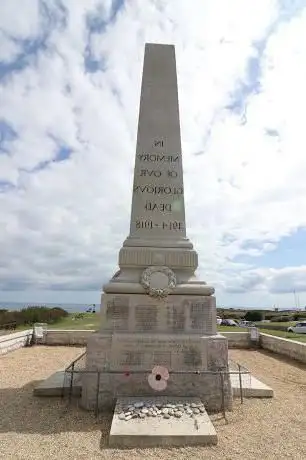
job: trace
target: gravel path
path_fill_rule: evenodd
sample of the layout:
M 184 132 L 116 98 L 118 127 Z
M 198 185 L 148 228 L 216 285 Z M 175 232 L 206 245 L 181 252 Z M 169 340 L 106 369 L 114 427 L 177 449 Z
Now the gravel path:
M 216 447 L 173 449 L 134 449 L 129 451 L 109 449 L 106 446 L 111 417 L 101 416 L 97 422 L 92 414 L 76 408 L 65 409 L 65 405 L 57 398 L 33 398 L 32 391 L 35 381 L 42 379 L 65 366 L 81 353 L 84 349 L 69 347 L 40 347 L 19 349 L 0 358 L 0 458 L 5 460 L 58 459 L 78 459 L 91 460 L 95 459 L 134 460 L 142 459 L 179 460 L 193 460 L 204 459 L 225 460 L 306 459 L 306 367 L 293 362 L 278 359 L 276 355 L 261 352 L 244 350 L 230 350 L 231 358 L 247 366 L 255 376 L 274 388 L 276 397 L 272 400 L 245 400 L 243 406 L 236 400 L 233 412 L 228 416 L 228 424 L 219 416 L 213 417 L 219 440 Z

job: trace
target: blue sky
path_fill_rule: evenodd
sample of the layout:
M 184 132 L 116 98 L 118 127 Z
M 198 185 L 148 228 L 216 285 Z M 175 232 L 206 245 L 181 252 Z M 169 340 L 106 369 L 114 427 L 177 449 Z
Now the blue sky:
M 306 242 L 306 229 L 301 228 L 289 235 L 282 238 L 277 245 L 271 245 L 271 249 L 267 252 L 262 253 L 261 248 L 256 245 L 256 243 L 253 245 L 252 243 L 246 244 L 246 248 L 251 249 L 259 250 L 259 255 L 254 257 L 250 256 L 238 256 L 235 261 L 250 264 L 259 265 L 266 268 L 273 267 L 277 269 L 282 269 L 289 266 L 296 267 L 301 267 L 305 265 L 305 252 L 302 250 Z
M 216 287 L 217 304 L 229 306 L 292 306 L 294 289 L 298 292 L 300 305 L 306 305 L 306 262 L 303 249 L 306 241 L 306 204 L 304 114 L 306 103 L 306 5 L 304 0 L 257 0 L 256 5 L 250 0 L 193 0 L 191 9 L 185 0 L 114 0 L 55 0 L 11 0 L 0 5 L 0 259 L 0 301 L 91 302 L 98 303 L 102 284 L 117 271 L 118 252 L 128 232 L 144 42 L 173 43 L 176 47 L 185 183 L 186 214 L 188 234 L 199 254 L 198 276 Z

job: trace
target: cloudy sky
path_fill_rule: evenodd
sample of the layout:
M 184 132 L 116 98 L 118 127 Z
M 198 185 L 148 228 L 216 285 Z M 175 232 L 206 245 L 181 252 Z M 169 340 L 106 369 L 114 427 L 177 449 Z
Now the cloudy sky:
M 0 300 L 28 302 L 99 302 L 100 287 L 117 269 L 118 250 L 128 233 L 142 65 L 145 42 L 170 43 L 176 46 L 184 164 L 187 231 L 199 254 L 199 276 L 216 287 L 217 304 L 228 306 L 294 306 L 294 289 L 300 306 L 306 305 L 306 46 L 306 0 L 131 0 L 2 0 L 0 7 Z

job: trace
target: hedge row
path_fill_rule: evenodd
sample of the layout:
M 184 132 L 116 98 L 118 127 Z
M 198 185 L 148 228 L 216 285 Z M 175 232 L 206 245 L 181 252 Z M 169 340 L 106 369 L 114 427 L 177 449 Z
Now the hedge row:
M 255 322 L 263 320 L 263 319 L 272 321 L 273 322 L 279 322 L 298 321 L 304 319 L 306 320 L 306 311 L 302 311 L 289 313 L 274 312 L 261 310 L 237 311 L 218 309 L 218 313 L 221 318 L 228 319 L 240 320 L 244 319 L 248 321 L 252 321 Z
M 41 322 L 50 324 L 55 323 L 64 317 L 68 316 L 68 312 L 63 309 L 59 307 L 48 308 L 43 306 L 31 306 L 18 311 L 0 310 L 0 327 L 10 323 L 14 323 L 18 326 L 23 325 L 32 325 L 35 323 L 39 323 Z

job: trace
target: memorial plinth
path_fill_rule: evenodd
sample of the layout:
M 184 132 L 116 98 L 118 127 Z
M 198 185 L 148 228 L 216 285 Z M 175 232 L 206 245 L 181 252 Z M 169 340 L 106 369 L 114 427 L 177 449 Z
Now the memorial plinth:
M 87 347 L 87 370 L 101 370 L 101 388 L 98 398 L 100 408 L 113 405 L 116 396 L 138 396 L 152 394 L 156 391 L 150 387 L 147 377 L 155 365 L 162 366 L 177 373 L 172 375 L 165 389 L 159 394 L 173 396 L 189 396 L 201 398 L 208 411 L 220 409 L 222 401 L 219 375 L 216 371 L 227 371 L 228 361 L 227 339 L 217 334 L 214 289 L 196 278 L 195 274 L 198 264 L 197 254 L 186 235 L 183 174 L 176 66 L 174 45 L 147 44 L 145 50 L 139 116 L 131 214 L 130 232 L 119 253 L 119 270 L 103 288 L 102 301 L 102 320 L 100 330 L 89 339 Z M 92 408 L 97 402 L 95 374 L 83 375 L 82 403 L 85 408 Z M 231 406 L 232 396 L 229 378 L 225 376 L 223 399 L 227 408 Z M 131 379 L 123 379 L 120 373 L 111 372 L 140 371 Z M 195 377 L 190 371 L 207 371 Z

